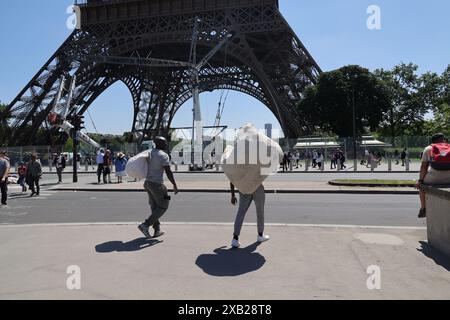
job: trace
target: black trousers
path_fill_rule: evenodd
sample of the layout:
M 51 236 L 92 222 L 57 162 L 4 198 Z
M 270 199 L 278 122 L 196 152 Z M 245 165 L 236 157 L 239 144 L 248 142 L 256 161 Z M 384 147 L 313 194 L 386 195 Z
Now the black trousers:
M 104 170 L 104 164 L 98 164 L 97 174 L 98 178 L 98 183 L 100 183 L 102 174 L 103 174 Z
M 7 205 L 7 180 L 0 182 L 1 196 L 1 204 L 3 205 Z
M 62 176 L 63 168 L 57 168 L 56 171 L 57 169 L 57 174 L 59 182 L 62 182 Z
M 40 192 L 39 177 L 30 177 L 29 180 L 29 186 L 32 192 L 35 193 L 39 194 Z

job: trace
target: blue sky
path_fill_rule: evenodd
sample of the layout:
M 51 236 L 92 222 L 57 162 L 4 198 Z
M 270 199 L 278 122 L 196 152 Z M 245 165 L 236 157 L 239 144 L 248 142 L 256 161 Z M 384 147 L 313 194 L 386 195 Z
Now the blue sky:
M 420 72 L 432 71 L 441 73 L 450 62 L 450 20 L 447 15 L 450 10 L 450 0 L 431 0 L 427 1 L 411 0 L 280 0 L 280 8 L 286 19 L 324 71 L 332 70 L 348 64 L 359 64 L 372 70 L 378 68 L 390 68 L 401 62 L 414 62 L 420 66 Z M 13 0 L 2 6 L 0 13 L 0 100 L 7 103 L 13 99 L 71 32 L 65 25 L 69 15 L 66 10 L 73 0 Z M 116 84 L 100 97 L 92 106 L 90 111 L 98 131 L 118 134 L 131 129 L 132 109 L 131 98 L 124 85 Z M 267 108 L 253 98 L 238 93 L 230 92 L 222 123 L 234 128 L 238 127 L 249 120 L 261 128 L 266 123 L 274 123 L 275 128 L 280 126 Z M 220 94 L 218 91 L 201 95 L 205 125 L 213 125 Z M 378 5 L 381 10 L 382 30 L 369 30 L 365 24 L 369 15 L 365 12 L 369 5 Z M 192 121 L 190 100 L 177 114 L 173 126 L 190 126 Z M 88 130 L 93 131 L 92 125 L 87 121 Z

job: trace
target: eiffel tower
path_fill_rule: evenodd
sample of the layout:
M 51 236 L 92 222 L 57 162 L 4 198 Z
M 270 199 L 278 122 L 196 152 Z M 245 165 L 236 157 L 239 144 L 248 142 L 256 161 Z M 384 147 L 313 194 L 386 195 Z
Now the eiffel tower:
M 198 25 L 197 51 L 200 57 L 204 56 L 229 34 L 233 36 L 199 73 L 199 91 L 204 92 L 219 89 L 235 90 L 254 97 L 270 109 L 281 125 L 285 135 L 290 138 L 296 138 L 310 130 L 310 124 L 304 122 L 297 111 L 296 106 L 307 86 L 316 82 L 321 71 L 319 67 L 280 12 L 278 0 L 85 0 L 76 2 L 80 24 L 16 97 L 7 108 L 8 120 L 15 133 L 12 140 L 19 144 L 32 143 L 38 129 L 42 127 L 50 129 L 47 117 L 53 107 L 63 76 L 69 81 L 75 74 L 77 84 L 70 102 L 69 115 L 83 115 L 97 98 L 114 83 L 121 80 L 131 92 L 134 116 L 131 131 L 141 137 L 168 134 L 174 116 L 181 106 L 192 97 L 192 79 L 189 69 L 182 65 L 167 65 L 167 60 L 178 61 L 188 61 L 195 20 Z M 68 91 L 63 89 L 62 100 L 67 99 Z

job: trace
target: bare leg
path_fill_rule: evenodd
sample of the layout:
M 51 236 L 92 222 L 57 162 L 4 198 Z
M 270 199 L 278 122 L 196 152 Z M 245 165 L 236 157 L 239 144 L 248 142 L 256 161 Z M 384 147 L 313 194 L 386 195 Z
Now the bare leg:
M 421 209 L 425 209 L 426 207 L 426 193 L 422 191 L 420 191 L 420 195 Z

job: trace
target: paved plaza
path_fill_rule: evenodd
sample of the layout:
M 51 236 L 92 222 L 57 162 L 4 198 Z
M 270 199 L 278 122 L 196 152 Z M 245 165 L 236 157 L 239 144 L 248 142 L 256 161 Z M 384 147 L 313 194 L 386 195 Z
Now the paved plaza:
M 426 231 L 422 228 L 384 228 L 284 225 L 269 225 L 266 230 L 272 237 L 271 241 L 262 245 L 256 245 L 255 226 L 248 225 L 243 229 L 242 249 L 229 249 L 231 225 L 174 223 L 165 227 L 166 235 L 158 240 L 144 240 L 137 231 L 135 224 L 99 224 L 20 226 L 0 226 L 0 255 L 9 263 L 0 265 L 0 299 L 9 299 L 229 299 L 289 299 L 450 299 L 450 261 L 426 244 Z M 75 265 L 81 269 L 81 290 L 69 290 L 66 285 L 68 267 Z M 380 270 L 380 287 L 374 288 L 367 282 L 374 266 Z

